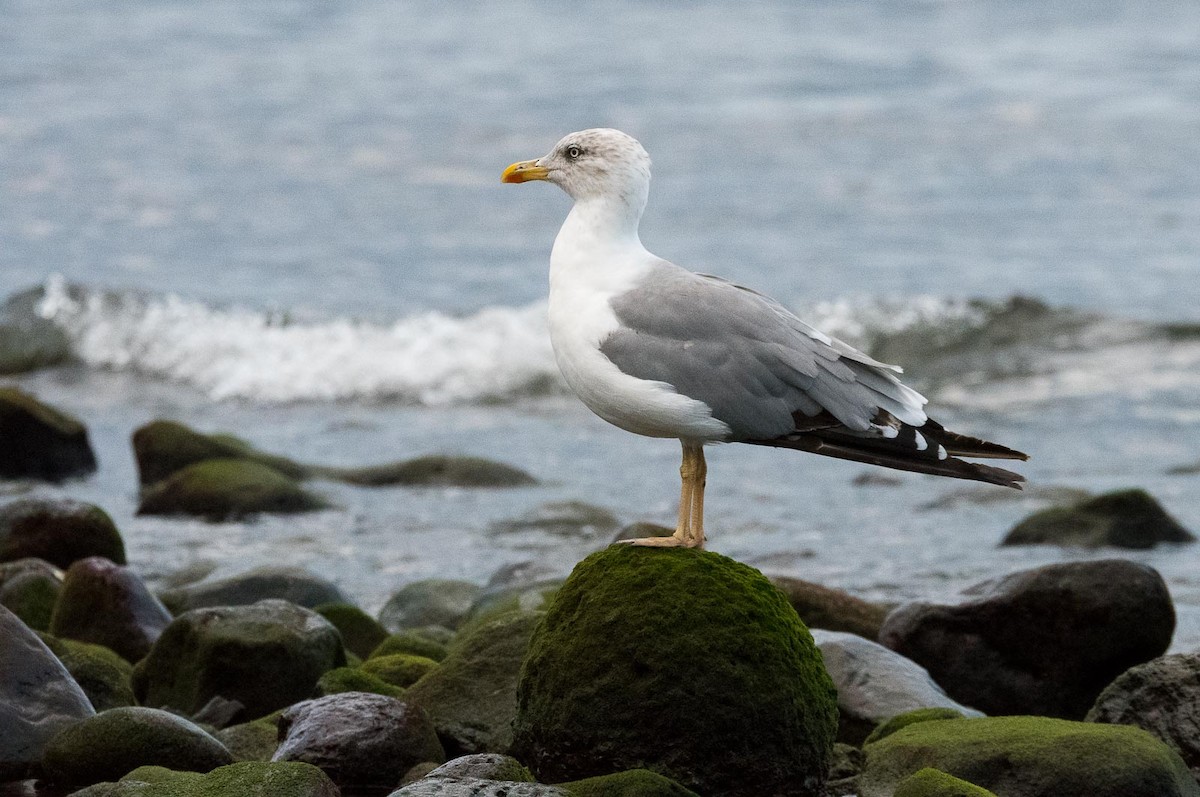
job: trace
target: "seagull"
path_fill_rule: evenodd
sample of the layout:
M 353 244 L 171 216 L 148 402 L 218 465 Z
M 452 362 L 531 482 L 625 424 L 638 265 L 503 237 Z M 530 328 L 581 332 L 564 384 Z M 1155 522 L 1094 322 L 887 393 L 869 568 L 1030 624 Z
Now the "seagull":
M 622 429 L 644 436 L 680 439 L 682 450 L 680 507 L 673 535 L 627 541 L 640 546 L 702 548 L 704 544 L 705 445 L 735 442 L 797 450 L 908 471 L 972 480 L 1020 489 L 1023 476 L 1000 468 L 965 461 L 957 457 L 1027 460 L 1026 454 L 1004 446 L 952 432 L 925 415 L 926 398 L 900 381 L 901 367 L 883 363 L 808 325 L 774 299 L 721 278 L 692 272 L 650 253 L 639 240 L 639 223 L 648 199 L 651 161 L 638 140 L 615 129 L 598 128 L 569 133 L 541 158 L 513 163 L 502 172 L 502 183 L 546 181 L 557 185 L 575 201 L 553 244 L 550 260 L 548 317 L 555 359 L 569 387 L 596 415 Z

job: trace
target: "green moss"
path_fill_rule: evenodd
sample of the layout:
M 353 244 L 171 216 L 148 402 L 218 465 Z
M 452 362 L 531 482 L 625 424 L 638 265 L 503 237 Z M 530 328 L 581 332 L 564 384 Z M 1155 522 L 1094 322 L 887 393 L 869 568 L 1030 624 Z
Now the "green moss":
M 1171 797 L 1200 795 L 1200 788 L 1174 749 L 1137 727 L 1076 722 L 1042 717 L 1015 716 L 932 721 L 913 724 L 865 747 L 867 763 L 859 783 L 862 797 L 890 797 L 903 779 L 929 766 L 999 794 L 1086 794 L 1090 797 Z
M 698 797 L 696 793 L 666 777 L 644 769 L 638 769 L 559 784 L 574 797 Z
M 424 636 L 417 629 L 391 635 L 384 640 L 368 655 L 367 659 L 396 654 L 405 653 L 431 659 L 438 662 L 442 661 L 447 655 L 447 645 Z
M 309 474 L 306 467 L 289 459 L 264 453 L 237 437 L 221 434 L 205 435 L 177 422 L 158 420 L 139 428 L 133 435 L 133 447 L 139 470 L 139 481 L 144 488 L 149 487 L 190 465 L 211 459 L 236 459 L 259 463 L 293 479 L 303 479 Z
M 959 719 L 965 717 L 962 713 L 954 709 L 942 707 L 927 707 L 906 712 L 892 717 L 879 724 L 865 740 L 864 745 L 878 741 L 910 725 L 921 722 L 950 719 Z
M 86 428 L 82 422 L 70 415 L 46 404 L 29 394 L 12 387 L 0 387 L 0 416 L 17 412 L 25 413 L 40 424 L 50 428 L 62 435 L 79 435 L 86 433 Z
M 135 701 L 131 683 L 133 666 L 115 652 L 103 646 L 55 637 L 48 634 L 38 634 L 45 644 L 63 664 L 88 697 L 97 712 L 117 707 L 134 705 Z
M 548 782 L 647 766 L 701 793 L 749 795 L 776 793 L 817 794 L 825 777 L 837 726 L 836 694 L 811 636 L 780 591 L 756 570 L 709 551 L 612 546 L 583 560 L 564 584 L 533 639 L 522 671 L 512 753 Z
M 30 571 L 18 574 L 4 581 L 0 589 L 0 603 L 10 610 L 30 628 L 36 631 L 46 631 L 49 627 L 54 608 L 62 588 L 61 580 L 46 572 Z
M 529 474 L 512 466 L 477 457 L 467 456 L 431 455 L 405 461 L 359 468 L 319 468 L 321 476 L 362 486 L 406 485 L 411 486 L 513 487 L 533 485 L 538 482 Z
M 118 789 L 111 792 L 88 793 L 90 797 L 338 797 L 339 791 L 333 782 L 316 766 L 299 762 L 265 762 L 249 761 L 223 766 L 203 775 L 165 770 L 159 767 L 143 767 L 132 772 L 118 784 Z
M 997 797 L 994 793 L 936 769 L 925 768 L 904 779 L 897 787 L 894 797 Z
M 332 623 L 340 632 L 347 651 L 354 654 L 361 659 L 370 656 L 372 651 L 388 637 L 387 631 L 376 620 L 356 606 L 343 603 L 317 605 L 314 610 Z
M 372 658 L 362 664 L 361 671 L 375 676 L 390 684 L 399 687 L 408 687 L 439 665 L 437 661 L 424 657 L 401 653 Z
M 193 515 L 216 521 L 239 518 L 263 512 L 286 513 L 310 511 L 329 507 L 325 500 L 301 488 L 295 480 L 265 465 L 237 459 L 213 459 L 189 465 L 147 490 L 138 509 L 138 515 Z
M 265 718 L 224 728 L 215 732 L 214 737 L 226 746 L 236 761 L 270 761 L 279 745 L 278 721 L 275 715 Z
M 404 696 L 404 689 L 389 683 L 376 675 L 351 667 L 341 667 L 330 670 L 322 675 L 317 683 L 316 690 L 320 696 L 353 691 L 374 693 L 398 698 Z

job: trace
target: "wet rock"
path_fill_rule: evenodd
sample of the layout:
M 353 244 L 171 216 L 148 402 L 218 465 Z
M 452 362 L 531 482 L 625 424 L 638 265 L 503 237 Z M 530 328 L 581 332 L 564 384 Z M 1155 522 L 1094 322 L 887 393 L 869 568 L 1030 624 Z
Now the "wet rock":
M 376 620 L 356 606 L 348 603 L 325 603 L 315 607 L 314 611 L 326 618 L 339 630 L 347 650 L 363 660 L 388 637 L 388 633 Z
M 836 694 L 809 633 L 779 590 L 756 570 L 706 551 L 612 546 L 577 564 L 533 637 L 521 674 L 512 753 L 543 780 L 559 781 L 647 765 L 699 793 L 709 795 L 818 794 L 823 786 L 837 727 Z
M 177 614 L 193 609 L 220 606 L 243 606 L 269 599 L 283 600 L 309 609 L 326 604 L 348 603 L 349 599 L 336 585 L 307 569 L 299 567 L 262 566 L 230 577 L 198 581 L 178 588 L 164 591 L 159 597 L 171 612 Z
M 131 570 L 101 557 L 91 557 L 74 562 L 66 572 L 61 595 L 55 607 L 49 632 L 56 636 L 105 646 L 133 663 L 146 656 L 155 641 L 172 620 L 171 615 L 158 599 L 152 595 L 140 578 Z
M 952 698 L 992 715 L 1035 714 L 1073 719 L 1082 719 L 1102 689 L 1128 668 L 1159 656 L 1168 648 L 1175 625 L 1175 613 L 1165 584 L 1157 572 L 1146 566 L 1121 559 L 1057 564 L 1018 572 L 971 587 L 957 605 L 910 603 L 889 614 L 880 635 L 881 643 L 924 666 Z
M 189 611 L 176 618 L 165 630 L 147 656 L 134 669 L 133 687 L 140 704 L 169 707 L 192 715 L 216 695 L 241 702 L 246 710 L 235 719 L 243 721 L 260 717 L 310 696 L 322 673 L 346 663 L 340 635 L 328 621 L 313 612 L 281 600 L 265 600 L 249 606 L 208 607 Z
M 526 472 L 512 466 L 478 457 L 446 455 L 430 455 L 400 462 L 357 468 L 318 468 L 319 475 L 360 486 L 441 486 L 493 488 L 519 487 L 537 484 L 537 480 Z
M 280 729 L 284 737 L 272 760 L 277 761 L 301 761 L 320 767 L 342 789 L 382 791 L 399 785 L 407 769 L 423 761 L 444 761 L 445 755 L 431 721 L 423 710 L 407 702 L 375 694 L 348 692 L 302 702 L 287 709 L 281 716 Z
M 39 761 L 48 742 L 60 730 L 93 715 L 94 711 L 87 697 L 62 664 L 38 637 L 7 609 L 0 607 L 0 781 L 20 779 Z
M 548 579 L 538 582 L 487 589 L 480 593 L 467 614 L 463 627 L 494 618 L 502 614 L 513 611 L 546 611 L 563 582 L 563 579 Z
M 865 754 L 857 747 L 839 742 L 835 743 L 828 775 L 826 790 L 830 797 L 842 797 L 842 795 L 857 795 L 857 778 L 860 773 L 865 762 Z
M 877 639 L 880 628 L 889 611 L 888 607 L 868 602 L 843 591 L 799 579 L 782 576 L 772 576 L 771 580 L 785 595 L 802 620 L 810 629 L 817 628 L 851 633 L 872 640 Z
M 521 667 L 534 628 L 542 617 L 541 613 L 514 612 L 485 623 L 461 635 L 451 647 L 445 660 L 407 690 L 406 699 L 423 707 L 428 711 L 447 750 L 452 755 L 485 752 L 507 752 L 512 740 L 512 722 L 516 713 L 517 685 Z
M 918 771 L 904 779 L 898 785 L 893 797 L 997 797 L 994 793 L 931 767 L 927 767 Z
M 32 557 L 27 557 L 13 562 L 0 563 L 0 604 L 9 609 L 30 628 L 37 631 L 44 631 L 48 628 L 55 604 L 62 587 L 62 572 L 44 560 Z
M 554 536 L 582 539 L 607 538 L 616 533 L 620 526 L 620 520 L 607 509 L 579 501 L 563 501 L 543 504 L 524 516 L 494 523 L 490 527 L 494 533 L 511 534 L 526 532 L 537 532 Z
M 0 561 L 13 561 L 28 557 L 40 558 L 61 569 L 66 569 L 75 561 L 92 556 L 102 556 L 118 564 L 125 564 L 125 551 L 122 539 L 113 521 L 102 509 L 91 504 L 68 500 L 22 499 L 0 506 Z
M 303 489 L 298 482 L 265 465 L 250 461 L 234 459 L 212 459 L 187 466 L 146 490 L 137 511 L 138 515 L 182 515 L 199 517 L 214 522 L 235 520 L 262 513 L 299 513 L 328 508 L 329 504 L 322 498 Z
M 230 726 L 216 731 L 213 736 L 226 747 L 236 761 L 271 761 L 279 745 L 279 735 L 276 717 L 272 716 L 245 723 Z
M 5 443 L 0 449 L 0 479 L 33 479 L 42 481 L 59 482 L 74 477 L 86 476 L 96 470 L 96 460 L 89 442 L 86 428 L 78 419 L 39 401 L 30 395 L 11 387 L 0 387 L 0 439 Z
M 336 786 L 318 767 L 296 762 L 268 762 L 246 761 L 217 768 L 206 774 L 173 771 L 157 767 L 140 767 L 119 782 L 99 784 L 75 793 L 70 797 L 342 797 Z
M 1089 547 L 1110 546 L 1135 549 L 1149 549 L 1161 542 L 1192 542 L 1196 538 L 1173 518 L 1145 491 L 1136 489 L 1107 493 L 1067 506 L 1052 507 L 1035 513 L 1024 519 L 1008 533 L 1001 545 L 1053 544 L 1067 546 Z
M 471 609 L 474 602 L 481 592 L 481 587 L 470 582 L 440 579 L 429 579 L 410 583 L 391 596 L 380 611 L 379 622 L 391 633 L 418 627 L 437 625 L 452 629 L 457 628 Z
M 427 777 L 415 781 L 391 793 L 388 797 L 578 797 L 563 787 L 532 783 L 502 781 L 477 778 L 433 778 Z
M 864 748 L 868 759 L 859 783 L 861 797 L 892 797 L 904 779 L 929 766 L 1006 797 L 1044 797 L 1048 795 L 1086 795 L 1096 797 L 1196 797 L 1200 790 L 1184 763 L 1172 749 L 1139 728 L 1075 722 L 1043 717 L 1014 716 L 933 721 L 914 724 Z
M 1102 691 L 1087 716 L 1086 721 L 1137 726 L 1149 732 L 1173 748 L 1182 758 L 1196 777 L 1200 780 L 1200 653 L 1193 652 L 1163 656 L 1127 670 Z
M 405 689 L 388 683 L 376 675 L 364 671 L 356 667 L 339 667 L 323 673 L 317 683 L 315 691 L 318 696 L 323 696 L 348 692 L 365 692 L 399 698 L 404 697 Z
M 408 687 L 438 666 L 438 662 L 428 658 L 402 653 L 368 659 L 360 667 L 360 671 L 373 675 L 390 684 L 399 687 Z
M 430 638 L 417 631 L 406 631 L 390 635 L 369 654 L 368 659 L 377 657 L 402 653 L 406 653 L 431 659 L 439 662 L 445 659 L 448 651 L 446 644 Z
M 132 664 L 107 647 L 68 639 L 60 639 L 48 634 L 39 634 L 42 640 L 50 650 L 62 663 L 87 696 L 96 711 L 103 711 L 113 708 L 133 705 L 135 701 L 132 689 Z
M 193 723 L 168 712 L 142 707 L 123 707 L 108 710 L 63 729 L 50 741 L 41 760 L 47 778 L 60 785 L 77 788 L 104 781 L 115 781 L 140 766 L 155 765 L 177 770 L 205 772 L 234 762 L 231 754 L 219 742 Z
M 837 689 L 839 713 L 838 741 L 858 745 L 882 722 L 899 714 L 917 709 L 934 707 L 950 709 L 964 716 L 983 716 L 980 712 L 961 705 L 949 697 L 923 667 L 876 643 L 853 634 L 814 629 L 812 633 L 814 641 L 821 652 L 826 669 Z
M 248 443 L 234 436 L 218 434 L 210 435 L 199 433 L 180 423 L 163 420 L 156 420 L 136 430 L 131 438 L 141 486 L 148 488 L 191 465 L 209 460 L 240 460 L 265 466 L 293 479 L 304 479 L 308 474 L 308 468 L 291 460 L 259 451 Z
M 12 295 L 0 305 L 0 374 L 18 374 L 63 363 L 70 357 L 70 343 L 65 331 L 53 322 L 41 316 L 37 311 L 37 307 L 44 295 L 43 287 L 36 287 Z
M 516 782 L 535 782 L 532 773 L 518 761 L 510 756 L 496 753 L 478 753 L 457 757 L 429 772 L 428 777 L 471 778 Z

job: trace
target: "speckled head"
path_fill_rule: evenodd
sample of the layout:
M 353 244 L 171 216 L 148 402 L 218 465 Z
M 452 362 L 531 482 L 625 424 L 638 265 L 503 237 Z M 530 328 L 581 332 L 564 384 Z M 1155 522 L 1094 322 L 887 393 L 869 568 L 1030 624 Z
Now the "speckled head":
M 650 158 L 639 142 L 627 134 L 611 128 L 596 128 L 571 133 L 561 139 L 547 155 L 535 160 L 514 163 L 503 172 L 502 181 L 510 184 L 541 179 L 556 184 L 575 200 L 610 197 L 618 198 L 639 209 L 645 205 L 650 179 Z

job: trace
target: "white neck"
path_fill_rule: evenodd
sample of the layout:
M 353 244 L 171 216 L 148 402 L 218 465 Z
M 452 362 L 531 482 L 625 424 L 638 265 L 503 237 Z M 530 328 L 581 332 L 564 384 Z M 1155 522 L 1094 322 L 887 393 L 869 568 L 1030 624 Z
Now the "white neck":
M 585 283 L 593 289 L 609 292 L 625 285 L 639 274 L 652 257 L 645 249 L 640 240 L 638 229 L 642 208 L 608 198 L 585 198 L 576 202 L 563 224 L 555 240 L 551 256 L 551 288 L 562 282 Z

